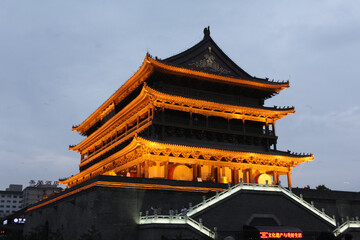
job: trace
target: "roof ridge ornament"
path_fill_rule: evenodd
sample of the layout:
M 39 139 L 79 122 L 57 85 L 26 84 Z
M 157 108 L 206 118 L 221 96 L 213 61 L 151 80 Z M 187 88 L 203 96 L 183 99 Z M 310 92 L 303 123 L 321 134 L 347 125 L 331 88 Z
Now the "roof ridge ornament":
M 209 25 L 206 29 L 205 27 L 203 31 L 204 33 L 204 39 L 208 37 L 210 37 L 210 28 Z

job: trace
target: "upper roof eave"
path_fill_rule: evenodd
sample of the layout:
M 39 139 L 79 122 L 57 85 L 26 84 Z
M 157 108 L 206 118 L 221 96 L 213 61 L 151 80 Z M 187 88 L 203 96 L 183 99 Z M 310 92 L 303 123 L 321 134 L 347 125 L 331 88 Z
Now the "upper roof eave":
M 272 84 L 289 84 L 289 81 L 276 82 L 270 81 L 270 83 L 268 78 L 260 78 L 253 76 L 252 76 L 240 67 L 229 57 L 223 51 L 210 36 L 210 31 L 209 27 L 204 29 L 204 38 L 198 43 L 192 47 L 182 52 L 167 58 L 160 61 L 169 65 L 178 66 L 171 63 L 173 63 L 180 59 L 189 57 L 189 55 L 191 55 L 195 52 L 201 49 L 206 48 L 210 45 L 211 45 L 216 48 L 216 50 L 227 63 L 228 63 L 238 76 L 233 76 L 234 78 L 246 80 L 265 82 Z
M 170 65 L 154 59 L 148 54 L 147 54 L 141 66 L 137 72 L 128 80 L 108 99 L 96 110 L 85 120 L 78 126 L 73 126 L 73 131 L 77 131 L 83 135 L 87 130 L 90 127 L 91 123 L 95 124 L 99 115 L 104 111 L 112 104 L 113 104 L 118 97 L 125 93 L 129 94 L 131 92 L 128 91 L 129 87 L 133 86 L 136 81 L 140 84 L 143 83 L 150 74 L 155 70 L 167 73 L 199 78 L 206 80 L 212 81 L 223 82 L 230 84 L 234 84 L 240 86 L 258 89 L 272 92 L 277 93 L 284 89 L 289 87 L 289 82 L 276 83 L 278 82 L 269 82 L 257 81 L 235 78 L 229 77 L 198 71 L 188 69 Z
M 237 70 L 243 74 L 244 74 L 245 78 L 251 79 L 254 78 L 230 59 L 222 50 L 211 37 L 209 32 L 209 34 L 205 34 L 203 39 L 198 43 L 192 47 L 182 52 L 162 60 L 164 62 L 171 62 L 181 58 L 185 56 L 209 43 L 210 43 L 216 47 L 217 49 L 227 61 L 229 61 Z
M 166 72 L 176 74 L 201 78 L 207 80 L 211 80 L 221 82 L 225 82 L 229 84 L 233 84 L 245 87 L 254 88 L 273 92 L 277 93 L 284 89 L 289 88 L 289 81 L 283 82 L 273 82 L 256 78 L 258 81 L 251 80 L 224 76 L 193 70 L 172 65 L 159 61 L 154 59 L 149 56 L 149 60 L 156 70 L 163 72 Z
M 80 133 L 85 133 L 87 129 L 86 130 L 86 126 L 90 124 L 94 121 L 96 121 L 96 118 L 112 104 L 118 97 L 124 93 L 128 92 L 129 87 L 133 85 L 134 82 L 139 81 L 139 83 L 141 83 L 151 74 L 153 70 L 149 60 L 148 61 L 149 56 L 148 52 L 142 64 L 137 72 L 128 80 L 109 98 L 97 109 L 86 119 L 80 124 L 77 126 L 73 126 L 72 130 L 74 131 L 78 131 Z

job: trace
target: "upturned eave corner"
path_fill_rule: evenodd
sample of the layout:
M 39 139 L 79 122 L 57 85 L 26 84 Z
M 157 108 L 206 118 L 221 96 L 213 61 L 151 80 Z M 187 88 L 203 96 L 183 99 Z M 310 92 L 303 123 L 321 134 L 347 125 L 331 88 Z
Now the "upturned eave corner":
M 117 101 L 119 97 L 126 95 L 131 91 L 127 90 L 136 84 L 138 85 L 143 83 L 149 75 L 153 72 L 153 68 L 149 59 L 152 59 L 149 53 L 146 53 L 144 60 L 142 64 L 139 69 L 135 72 L 133 76 L 124 83 L 120 88 L 97 109 L 87 118 L 80 124 L 76 126 L 73 126 L 72 131 L 77 131 L 80 135 L 85 135 L 87 130 L 91 127 L 91 123 L 96 122 L 99 117 L 100 117 L 102 112 L 106 110 L 110 105 Z

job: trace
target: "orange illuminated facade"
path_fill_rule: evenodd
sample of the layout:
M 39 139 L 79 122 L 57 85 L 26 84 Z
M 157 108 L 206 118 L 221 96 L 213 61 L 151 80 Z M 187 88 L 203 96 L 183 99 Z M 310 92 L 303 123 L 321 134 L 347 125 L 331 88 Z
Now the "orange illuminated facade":
M 193 181 L 212 181 L 226 183 L 252 182 L 278 184 L 280 175 L 286 175 L 290 187 L 292 168 L 301 163 L 313 160 L 313 154 L 297 154 L 277 150 L 277 137 L 275 133 L 275 124 L 277 120 L 295 112 L 293 107 L 265 107 L 263 102 L 289 86 L 289 81 L 277 82 L 251 76 L 235 64 L 216 44 L 211 38 L 209 29 L 205 29 L 203 40 L 191 48 L 179 54 L 163 60 L 146 55 L 145 59 L 139 70 L 103 104 L 82 123 L 72 129 L 87 137 L 83 141 L 69 149 L 81 153 L 80 172 L 72 177 L 59 181 L 71 187 L 99 175 L 108 175 L 147 178 L 157 178 Z

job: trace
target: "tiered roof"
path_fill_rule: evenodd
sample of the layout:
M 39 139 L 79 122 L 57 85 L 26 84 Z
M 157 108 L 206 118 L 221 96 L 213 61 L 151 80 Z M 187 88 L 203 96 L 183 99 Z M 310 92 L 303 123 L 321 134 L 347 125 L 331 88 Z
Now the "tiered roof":
M 274 171 L 274 182 L 279 174 L 290 174 L 293 167 L 301 163 L 313 160 L 313 154 L 297 154 L 276 150 L 276 144 L 274 150 L 269 149 L 269 144 L 275 144 L 277 137 L 274 132 L 274 124 L 277 120 L 295 112 L 294 107 L 263 107 L 264 100 L 289 87 L 289 81 L 277 82 L 251 76 L 232 61 L 217 45 L 210 36 L 210 31 L 208 27 L 204 31 L 204 37 L 198 44 L 183 52 L 166 59 L 153 58 L 147 54 L 139 70 L 81 124 L 72 128 L 88 138 L 69 149 L 81 152 L 80 173 L 61 182 L 72 186 L 98 175 L 104 174 L 109 175 L 136 166 L 138 178 L 141 173 L 141 164 L 148 168 L 150 159 L 160 162 L 167 162 L 183 164 L 203 164 L 215 167 L 228 167 L 239 169 L 252 169 Z M 203 141 L 199 139 L 180 139 L 174 138 L 158 139 L 154 133 L 159 122 L 157 116 L 159 108 L 163 113 L 172 112 L 167 109 L 194 114 L 198 114 L 212 118 L 220 117 L 229 121 L 233 119 L 238 120 L 232 122 L 243 124 L 243 131 L 231 132 L 229 124 L 227 131 L 223 131 L 232 138 L 245 134 L 246 120 L 261 123 L 259 128 L 261 132 L 249 133 L 247 138 L 236 139 L 238 144 L 219 140 L 221 144 L 213 142 L 211 133 L 208 141 Z M 220 99 L 211 96 L 204 96 L 196 92 L 184 93 L 193 88 L 201 88 L 205 93 L 212 92 Z M 259 146 L 259 138 L 266 133 L 266 138 L 261 138 L 267 143 Z M 229 98 L 228 102 L 222 98 L 235 95 L 244 99 Z M 171 88 L 183 88 L 184 94 L 171 90 Z M 272 123 L 272 131 L 268 128 Z M 244 141 L 251 141 L 253 145 Z
M 119 103 L 123 100 L 138 87 L 145 82 L 150 75 L 155 72 L 160 72 L 180 76 L 184 76 L 211 82 L 217 82 L 230 85 L 238 86 L 249 89 L 254 89 L 266 92 L 268 98 L 284 89 L 289 87 L 289 81 L 278 82 L 272 81 L 266 78 L 261 78 L 253 77 L 238 66 L 220 49 L 210 36 L 209 28 L 204 33 L 204 38 L 197 44 L 191 48 L 183 52 L 163 60 L 153 58 L 147 53 L 143 63 L 137 72 L 127 81 L 107 100 L 94 112 L 84 121 L 79 126 L 73 126 L 73 130 L 79 132 L 80 134 L 87 135 L 87 130 L 102 119 L 103 115 L 113 109 L 115 105 Z

